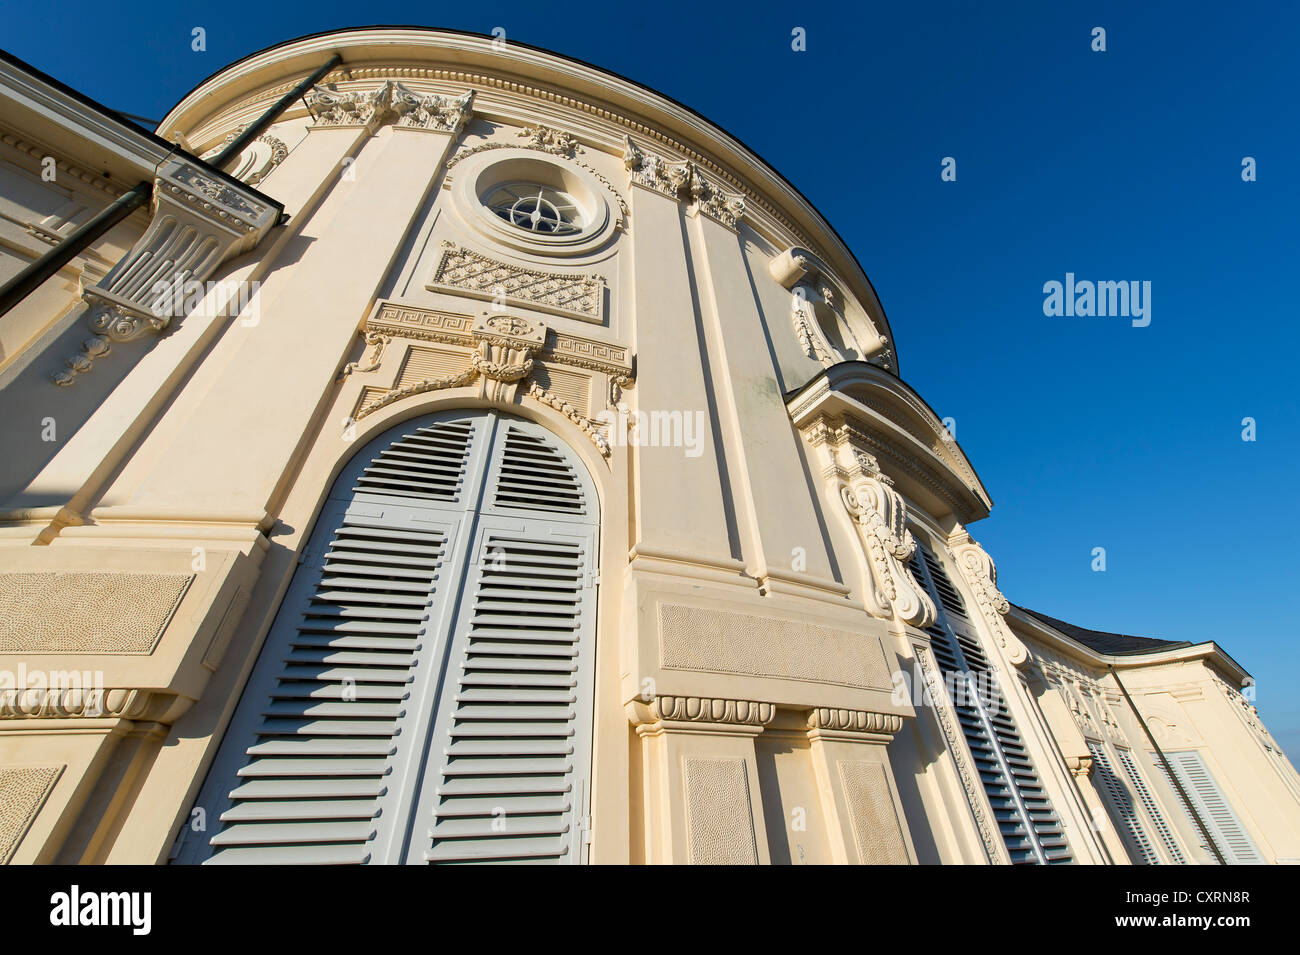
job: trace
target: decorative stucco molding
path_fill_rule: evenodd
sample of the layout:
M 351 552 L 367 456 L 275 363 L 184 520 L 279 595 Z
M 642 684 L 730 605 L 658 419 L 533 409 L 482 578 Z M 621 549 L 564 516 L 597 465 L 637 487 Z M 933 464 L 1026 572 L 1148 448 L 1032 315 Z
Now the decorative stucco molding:
M 898 379 L 881 368 L 861 362 L 842 362 L 822 371 L 786 402 L 792 422 L 802 431 L 822 415 L 841 421 L 853 432 L 854 441 L 881 460 L 894 478 L 921 485 L 920 491 L 936 496 L 963 523 L 986 517 L 992 502 L 942 422 Z M 918 436 L 922 428 L 928 437 Z
M 959 526 L 948 539 L 948 545 L 953 555 L 955 564 L 974 595 L 988 625 L 999 645 L 1004 651 L 1008 660 L 1013 666 L 1022 667 L 1030 660 L 1029 652 L 1023 643 L 1014 633 L 1004 617 L 1011 611 L 1009 603 L 996 586 L 996 569 L 991 558 L 963 527 Z
M 65 360 L 65 368 L 51 376 L 56 385 L 67 386 L 92 369 L 94 361 L 110 353 L 113 346 L 135 341 L 148 334 L 159 334 L 196 302 L 189 290 L 206 280 L 224 261 L 255 246 L 276 223 L 280 210 L 181 159 L 168 159 L 160 168 L 153 190 L 153 218 L 145 233 L 102 280 L 82 292 L 89 306 L 86 316 L 94 336 L 82 342 L 80 353 Z
M 736 700 L 660 695 L 648 701 L 637 699 L 628 703 L 626 708 L 629 719 L 634 725 L 650 724 L 663 721 L 728 724 L 750 726 L 764 726 L 772 722 L 776 714 L 776 707 L 770 703 Z
M 528 396 L 563 414 L 588 437 L 604 457 L 608 457 L 611 451 L 608 437 L 600 425 L 585 416 L 567 401 L 542 387 L 534 381 L 529 383 Z
M 354 90 L 344 91 L 318 86 L 306 96 L 305 101 L 315 117 L 317 127 L 369 127 L 372 131 L 390 122 L 400 127 L 446 132 L 457 135 L 462 131 L 472 114 L 473 90 L 468 91 L 458 96 L 414 93 L 398 81 L 389 79 L 369 91 Z
M 337 71 L 326 78 L 331 81 L 372 80 L 399 76 L 412 80 L 475 86 L 561 105 L 618 125 L 661 144 L 667 150 L 685 156 L 700 167 L 711 172 L 741 195 L 749 206 L 758 208 L 801 246 L 815 248 L 815 243 L 774 203 L 755 191 L 740 178 L 708 157 L 656 127 L 647 125 L 630 116 L 611 111 L 606 103 L 582 100 L 562 93 L 551 87 L 534 86 L 522 83 L 512 76 L 501 76 L 455 68 L 404 66 L 349 66 L 346 72 Z M 294 83 L 280 83 L 244 97 L 231 105 L 222 115 L 233 116 L 259 112 L 269 102 L 293 88 Z
M 374 370 L 382 359 L 384 346 L 395 337 L 443 342 L 473 349 L 467 356 L 468 364 L 462 370 L 396 387 L 367 401 L 355 414 L 358 420 L 388 405 L 414 395 L 479 383 L 481 398 L 503 404 L 513 403 L 520 394 L 561 412 L 583 431 L 606 459 L 613 451 L 604 426 L 535 381 L 529 381 L 539 359 L 548 365 L 568 365 L 605 373 L 620 389 L 634 384 L 630 357 L 626 348 L 554 332 L 542 322 L 508 313 L 485 313 L 476 319 L 381 302 L 363 330 L 367 342 L 378 350 L 363 367 L 355 362 L 345 366 L 344 372 Z
M 1265 749 L 1278 754 L 1286 755 L 1259 718 L 1257 709 L 1240 691 L 1211 670 L 1211 678 L 1229 704 L 1236 710 L 1245 724 L 1254 734 Z
M 863 446 L 862 433 L 838 419 L 822 415 L 811 422 L 802 430 L 811 446 L 821 451 L 823 456 L 822 474 L 834 496 L 840 500 L 852 522 L 863 549 L 872 584 L 863 590 L 868 608 L 874 615 L 886 618 L 893 617 L 922 629 L 934 621 L 937 610 L 925 590 L 913 577 L 907 565 L 916 550 L 916 542 L 906 526 L 906 506 L 901 495 L 894 489 L 892 479 L 883 473 L 875 456 Z
M 1077 778 L 1086 778 L 1092 775 L 1094 761 L 1091 757 L 1075 756 L 1066 756 L 1065 760 L 1067 767 L 1073 776 Z
M 444 240 L 444 250 L 427 288 L 434 291 L 446 290 L 504 304 L 537 309 L 567 317 L 575 317 L 590 321 L 603 322 L 606 284 L 603 276 L 597 274 L 577 275 L 526 268 L 502 262 Z
M 967 803 L 972 813 L 989 861 L 994 864 L 1011 864 L 1004 843 L 996 829 L 989 811 L 982 781 L 967 755 L 965 737 L 959 726 L 940 671 L 929 647 L 921 644 L 913 644 L 914 655 L 920 664 L 929 699 L 934 701 L 933 709 L 947 744 L 946 748 L 954 763 L 966 794 Z
M 629 211 L 626 199 L 604 174 L 591 164 L 577 157 L 585 151 L 573 134 L 540 125 L 527 126 L 517 132 L 516 138 L 528 139 L 526 143 L 492 140 L 461 149 L 446 162 L 445 167 L 448 172 L 464 160 L 481 153 L 503 149 L 519 149 L 535 151 L 566 160 L 591 175 L 606 189 L 618 205 L 620 214 L 616 223 L 617 228 L 623 228 Z M 444 180 L 444 186 L 449 185 L 452 180 L 450 173 Z
M 171 723 L 187 710 L 193 701 L 177 694 L 140 689 L 88 687 L 68 689 L 52 688 L 0 689 L 0 720 L 49 719 L 71 720 L 112 718 L 151 722 Z
M 381 363 L 385 349 L 391 342 L 391 336 L 371 330 L 363 332 L 365 343 L 373 349 L 367 362 L 351 362 L 345 365 L 340 377 L 345 378 L 354 373 L 368 373 L 377 369 Z
M 705 176 L 692 160 L 669 160 L 653 152 L 643 150 L 635 144 L 629 136 L 625 136 L 623 161 L 631 176 L 632 182 L 652 189 L 687 204 L 690 213 L 701 212 L 731 228 L 735 229 L 745 213 L 745 198 L 743 194 L 724 191 L 716 182 Z
M 65 571 L 0 573 L 0 653 L 78 653 L 145 654 L 153 651 L 194 578 L 188 574 L 166 574 Z
M 810 729 L 892 736 L 902 729 L 903 721 L 901 716 L 891 714 L 820 707 L 809 710 L 807 724 Z
M 824 343 L 821 335 L 817 330 L 817 324 L 812 305 L 806 298 L 794 294 L 791 299 L 792 324 L 802 352 L 809 357 L 821 362 L 825 367 L 835 363 L 837 359 L 831 353 Z
M 268 176 L 288 156 L 288 148 L 284 142 L 268 133 L 263 133 L 241 153 L 235 166 L 229 170 L 232 176 L 251 186 L 256 185 Z M 228 134 L 221 144 L 203 154 L 202 159 L 207 160 L 218 154 L 223 148 L 236 140 L 250 124 L 244 124 Z
M 864 359 L 885 369 L 894 367 L 893 351 L 888 337 L 880 332 L 875 321 L 865 313 L 851 323 L 842 304 L 848 299 L 839 289 L 841 284 L 812 252 L 794 245 L 773 258 L 769 264 L 769 272 L 776 281 L 791 292 L 791 315 L 794 332 L 803 353 L 827 367 L 852 356 L 846 353 L 837 355 L 825 337 L 815 309 L 820 306 L 850 337 Z
M 0 865 L 8 865 L 49 796 L 65 768 L 64 764 L 42 766 L 0 767 Z

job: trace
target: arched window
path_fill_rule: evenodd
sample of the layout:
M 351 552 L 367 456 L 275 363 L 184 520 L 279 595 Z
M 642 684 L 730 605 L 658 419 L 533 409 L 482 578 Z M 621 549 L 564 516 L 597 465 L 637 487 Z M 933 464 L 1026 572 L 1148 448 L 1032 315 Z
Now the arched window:
M 576 455 L 538 424 L 489 411 L 433 415 L 402 424 L 368 444 L 338 477 L 196 803 L 208 818 L 207 832 L 185 831 L 177 862 L 275 863 L 582 862 L 590 756 L 598 512 L 592 481 Z

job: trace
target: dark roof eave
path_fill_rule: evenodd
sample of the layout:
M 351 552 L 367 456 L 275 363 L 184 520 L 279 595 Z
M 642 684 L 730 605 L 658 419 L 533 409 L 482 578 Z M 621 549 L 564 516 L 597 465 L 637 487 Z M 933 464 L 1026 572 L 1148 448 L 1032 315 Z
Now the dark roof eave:
M 67 85 L 4 49 L 0 49 L 0 60 L 17 70 L 26 73 L 36 80 L 51 87 L 134 136 L 174 155 L 180 156 L 226 183 L 282 212 L 284 208 L 282 203 L 252 187 L 194 155 L 176 143 L 167 140 L 117 112 Z

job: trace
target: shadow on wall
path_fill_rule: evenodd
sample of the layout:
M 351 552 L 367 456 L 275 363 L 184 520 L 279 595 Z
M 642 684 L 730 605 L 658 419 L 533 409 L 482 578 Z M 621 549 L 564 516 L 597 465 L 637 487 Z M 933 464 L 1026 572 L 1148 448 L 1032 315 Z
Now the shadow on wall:
M 66 370 L 65 359 L 81 354 L 81 343 L 92 337 L 83 310 L 52 342 L 31 357 L 25 366 L 11 369 L 0 393 L 0 419 L 5 422 L 4 454 L 0 454 L 0 508 L 7 510 L 63 505 L 80 486 L 30 488 L 35 479 L 79 431 L 136 364 L 159 340 L 153 336 L 128 344 L 113 344 L 111 352 L 95 360 L 90 370 L 77 375 L 72 384 L 60 387 L 51 380 L 55 373 Z

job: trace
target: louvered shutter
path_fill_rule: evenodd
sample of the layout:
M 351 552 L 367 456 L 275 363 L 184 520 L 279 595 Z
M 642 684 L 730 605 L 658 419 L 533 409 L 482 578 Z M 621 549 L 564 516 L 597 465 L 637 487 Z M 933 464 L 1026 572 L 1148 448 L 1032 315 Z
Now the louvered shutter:
M 484 506 L 459 619 L 452 640 L 447 682 L 454 701 L 441 708 L 433 752 L 441 760 L 422 797 L 419 817 L 427 825 L 422 842 L 412 839 L 412 862 L 580 862 L 584 847 L 585 781 L 589 773 L 590 709 L 578 703 L 591 697 L 591 641 L 595 604 L 593 500 L 575 458 L 539 428 L 522 421 L 502 421 L 494 447 Z
M 1199 753 L 1195 751 L 1165 752 L 1168 760 L 1214 842 L 1227 864 L 1263 864 L 1264 860 Z M 1169 784 L 1168 775 L 1156 757 L 1156 762 Z
M 589 751 L 579 743 L 589 736 L 590 708 L 578 704 L 590 696 L 590 653 L 582 653 L 594 608 L 595 584 L 591 571 L 595 533 L 578 525 L 493 518 L 484 521 L 452 646 L 449 670 L 454 701 L 440 712 L 435 749 L 441 763 L 422 802 L 421 817 L 429 823 L 423 844 L 412 844 L 421 861 L 580 862 L 582 846 L 581 807 Z
M 1158 865 L 1160 860 L 1143 827 L 1128 789 L 1116 774 L 1104 747 L 1101 743 L 1089 739 L 1087 746 L 1093 757 L 1093 777 L 1105 797 L 1118 830 L 1123 837 L 1133 863 L 1144 865 Z
M 336 483 L 197 802 L 213 821 L 211 839 L 187 832 L 176 861 L 221 863 L 336 863 L 505 860 L 580 861 L 591 733 L 589 664 L 594 634 L 596 509 L 589 481 L 577 460 L 541 427 L 488 412 L 406 425 L 367 445 Z M 478 803 L 487 804 L 490 840 L 473 842 Z M 476 517 L 487 499 L 498 513 Z
M 1140 802 L 1171 860 L 1174 864 L 1181 865 L 1186 864 L 1186 859 L 1164 815 L 1149 789 L 1129 750 L 1116 747 L 1116 756 L 1133 790 L 1137 795 Z
M 1039 779 L 984 652 L 967 617 L 964 601 L 934 554 L 919 544 L 909 564 L 915 577 L 927 590 L 938 608 L 936 621 L 927 628 L 935 658 L 945 678 L 954 707 L 1012 863 L 1021 864 L 1072 862 L 1062 826 Z

